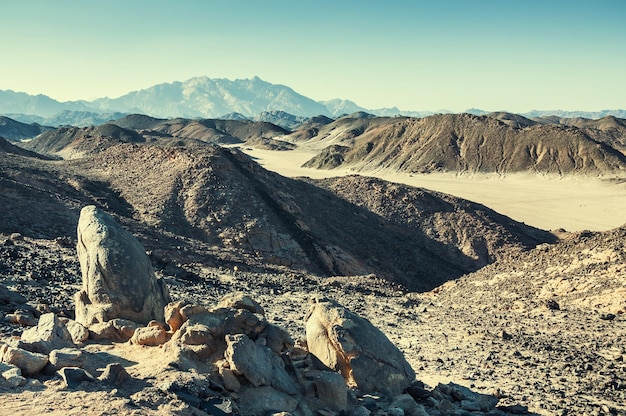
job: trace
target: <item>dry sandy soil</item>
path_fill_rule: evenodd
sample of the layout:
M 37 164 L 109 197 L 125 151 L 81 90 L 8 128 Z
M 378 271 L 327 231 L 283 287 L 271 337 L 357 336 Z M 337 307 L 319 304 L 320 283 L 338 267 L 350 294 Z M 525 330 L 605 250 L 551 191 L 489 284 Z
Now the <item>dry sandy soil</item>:
M 561 177 L 554 175 L 535 175 L 523 173 L 515 173 L 502 176 L 495 174 L 473 174 L 435 173 L 419 175 L 385 171 L 367 172 L 368 175 L 391 181 L 443 192 L 482 204 L 514 219 L 539 228 L 549 230 L 564 229 L 568 231 L 590 230 L 595 231 L 608 230 L 626 224 L 626 178 L 603 178 L 582 175 Z M 322 170 L 301 167 L 302 164 L 317 154 L 319 150 L 300 145 L 295 151 L 275 151 L 255 149 L 244 146 L 240 148 L 267 169 L 288 177 L 307 176 L 313 178 L 323 178 L 356 173 L 348 169 Z

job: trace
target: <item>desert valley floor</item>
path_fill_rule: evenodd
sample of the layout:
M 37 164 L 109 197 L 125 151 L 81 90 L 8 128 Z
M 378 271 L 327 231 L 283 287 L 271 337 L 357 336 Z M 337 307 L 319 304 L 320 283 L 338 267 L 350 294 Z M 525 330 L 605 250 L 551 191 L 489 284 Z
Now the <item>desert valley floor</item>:
M 545 175 L 522 173 L 510 173 L 503 175 L 492 173 L 431 173 L 422 175 L 393 172 L 383 169 L 366 174 L 386 180 L 442 192 L 480 203 L 512 218 L 542 229 L 551 230 L 562 228 L 568 231 L 580 231 L 584 230 L 601 231 L 618 227 L 626 223 L 626 179 L 622 178 L 572 177 L 549 174 Z M 322 178 L 355 173 L 359 173 L 348 169 L 324 170 L 302 167 L 304 163 L 318 153 L 319 149 L 307 149 L 304 145 L 293 151 L 275 151 L 242 146 L 241 150 L 253 157 L 258 163 L 270 170 L 289 177 L 307 176 L 314 178 Z

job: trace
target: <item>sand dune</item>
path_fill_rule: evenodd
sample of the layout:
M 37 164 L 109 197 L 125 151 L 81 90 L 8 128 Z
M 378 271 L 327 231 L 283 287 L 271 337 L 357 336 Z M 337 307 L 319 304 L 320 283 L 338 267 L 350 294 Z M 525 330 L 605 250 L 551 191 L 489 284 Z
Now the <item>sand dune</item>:
M 539 228 L 552 230 L 562 228 L 568 231 L 592 230 L 597 231 L 607 230 L 626 224 L 626 178 L 611 181 L 605 178 L 577 176 L 536 175 L 523 173 L 509 174 L 502 176 L 495 174 L 483 174 L 457 175 L 453 173 L 435 173 L 420 175 L 382 171 L 368 172 L 368 175 L 383 179 L 447 193 L 483 204 L 514 219 Z M 356 173 L 348 169 L 320 170 L 299 167 L 305 162 L 315 155 L 319 150 L 301 147 L 293 151 L 278 151 L 261 150 L 243 146 L 241 150 L 253 157 L 265 168 L 289 177 L 306 176 L 313 178 L 323 178 Z

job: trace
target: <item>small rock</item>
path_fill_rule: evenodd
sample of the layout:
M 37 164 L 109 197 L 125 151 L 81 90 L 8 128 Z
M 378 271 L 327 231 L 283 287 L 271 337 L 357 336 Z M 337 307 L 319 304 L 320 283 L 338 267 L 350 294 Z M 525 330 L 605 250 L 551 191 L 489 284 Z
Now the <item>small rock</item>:
M 233 392 L 238 392 L 241 387 L 241 384 L 231 369 L 227 368 L 219 367 L 219 373 L 226 389 Z
M 123 366 L 119 363 L 109 363 L 106 367 L 103 373 L 100 375 L 99 380 L 105 383 L 115 386 L 119 386 L 131 379 L 131 377 Z
M 438 410 L 444 414 L 446 414 L 450 413 L 454 410 L 454 406 L 448 399 L 444 399 L 439 403 Z
M 124 319 L 114 319 L 109 321 L 91 325 L 89 329 L 89 338 L 96 340 L 102 340 L 119 341 L 124 342 L 129 340 L 134 334 L 139 325 L 132 321 Z
M 391 416 L 405 416 L 405 413 L 403 409 L 398 407 L 390 407 L 387 412 L 388 415 Z
M 0 360 L 5 363 L 19 367 L 25 376 L 30 376 L 38 373 L 45 367 L 48 362 L 48 356 L 41 354 L 32 352 L 19 348 L 10 347 L 6 345 L 2 345 L 0 348 Z
M 270 385 L 272 380 L 272 365 L 269 353 L 269 349 L 266 350 L 258 346 L 244 334 L 226 335 L 227 348 L 224 356 L 228 361 L 230 367 L 235 374 L 243 375 L 247 379 L 255 386 Z
M 164 344 L 168 339 L 167 333 L 163 326 L 152 326 L 137 328 L 134 333 L 130 340 L 131 343 L 139 345 L 156 346 Z
M 74 344 L 78 345 L 82 345 L 89 337 L 89 330 L 77 321 L 68 318 L 62 317 L 58 317 L 61 322 L 67 329 L 71 337 Z
M 9 236 L 9 240 L 14 241 L 12 242 L 19 241 L 23 241 L 24 239 L 23 235 L 20 233 L 16 232 L 14 233 L 13 233 Z
M 418 405 L 412 396 L 408 394 L 402 394 L 395 397 L 390 404 L 390 408 L 401 408 L 406 415 L 413 415 L 417 411 Z
M 31 327 L 37 325 L 37 320 L 31 312 L 23 310 L 17 310 L 12 314 L 7 314 L 4 319 L 11 323 L 16 324 L 23 326 L 27 326 Z
M 257 302 L 244 293 L 238 292 L 225 295 L 219 302 L 217 306 L 219 308 L 223 308 L 244 309 L 256 314 L 265 315 L 264 308 Z
M 48 313 L 41 316 L 37 325 L 24 331 L 21 337 L 21 345 L 30 351 L 37 352 L 44 354 L 49 354 L 52 350 L 75 346 L 74 345 L 72 337 L 68 330 L 59 317 L 53 313 Z
M 0 369 L 2 372 L 2 377 L 13 387 L 17 387 L 25 385 L 27 381 L 27 379 L 23 377 L 20 368 L 14 366 L 10 366 L 3 364 Z
M 612 313 L 603 313 L 602 315 L 601 313 L 600 319 L 605 320 L 611 321 L 615 319 L 616 317 L 616 315 Z
M 178 301 L 176 302 L 171 302 L 166 305 L 164 309 L 164 318 L 170 329 L 173 332 L 177 331 L 182 325 L 185 321 L 185 318 L 182 316 L 181 311 L 182 308 L 188 304 L 184 301 Z
M 461 408 L 465 410 L 472 411 L 480 411 L 482 410 L 481 405 L 480 403 L 470 400 L 462 400 L 461 403 Z
M 86 357 L 80 349 L 72 348 L 64 348 L 51 351 L 49 356 L 49 360 L 50 364 L 55 372 L 59 370 L 64 367 L 82 367 L 86 361 Z
M 560 310 L 560 306 L 556 301 L 552 300 L 547 300 L 546 303 L 546 307 L 550 310 Z
M 83 382 L 92 382 L 96 381 L 96 378 L 84 369 L 75 367 L 64 367 L 58 372 L 64 381 L 67 388 L 73 389 L 79 386 Z

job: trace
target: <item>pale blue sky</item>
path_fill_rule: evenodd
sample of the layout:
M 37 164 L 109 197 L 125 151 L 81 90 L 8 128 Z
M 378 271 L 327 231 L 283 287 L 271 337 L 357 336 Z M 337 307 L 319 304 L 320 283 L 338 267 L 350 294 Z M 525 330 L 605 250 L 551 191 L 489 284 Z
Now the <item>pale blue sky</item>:
M 626 108 L 626 0 L 543 0 L 509 1 L 505 0 L 371 1 L 320 0 L 307 2 L 275 0 L 257 1 L 208 1 L 110 0 L 99 2 L 80 0 L 22 0 L 3 3 L 0 13 L 0 88 L 48 95 L 59 100 L 90 99 L 102 96 L 116 97 L 130 91 L 165 82 L 182 81 L 195 76 L 236 79 L 257 76 L 269 82 L 287 85 L 296 91 L 317 100 L 345 97 L 367 108 L 396 106 L 403 110 L 464 110 L 471 107 L 522 112 L 533 109 L 596 110 Z

